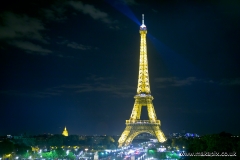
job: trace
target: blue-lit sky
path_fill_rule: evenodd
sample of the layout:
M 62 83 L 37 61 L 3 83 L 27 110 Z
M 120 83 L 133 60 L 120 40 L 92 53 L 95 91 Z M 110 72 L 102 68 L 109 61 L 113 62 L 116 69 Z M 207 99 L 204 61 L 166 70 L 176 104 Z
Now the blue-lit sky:
M 70 134 L 95 134 L 120 135 L 125 127 L 125 120 L 129 119 L 133 107 L 137 86 L 140 38 L 139 29 L 142 14 L 145 14 L 145 23 L 148 29 L 147 44 L 151 93 L 155 97 L 153 101 L 157 116 L 161 121 L 161 128 L 165 134 L 182 131 L 193 132 L 201 134 L 218 133 L 222 131 L 239 134 L 240 96 L 240 74 L 239 70 L 240 48 L 240 2 L 236 0 L 228 1 L 218 0 L 187 2 L 162 0 L 157 2 L 152 0 L 119 0 L 95 1 L 91 0 L 75 1 L 54 0 L 38 2 L 24 0 L 7 2 L 1 7 L 0 16 L 0 61 L 1 69 L 0 92 L 0 135 L 28 133 L 28 134 L 61 133 L 65 125 Z M 142 119 L 147 119 L 146 107 L 142 109 Z

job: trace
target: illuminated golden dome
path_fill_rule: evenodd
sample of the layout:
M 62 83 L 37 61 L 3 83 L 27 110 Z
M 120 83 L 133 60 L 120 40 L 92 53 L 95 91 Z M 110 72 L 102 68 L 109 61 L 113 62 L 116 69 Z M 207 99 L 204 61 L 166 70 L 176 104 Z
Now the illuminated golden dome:
M 66 128 L 66 126 L 62 134 L 64 136 L 68 136 L 68 132 Z

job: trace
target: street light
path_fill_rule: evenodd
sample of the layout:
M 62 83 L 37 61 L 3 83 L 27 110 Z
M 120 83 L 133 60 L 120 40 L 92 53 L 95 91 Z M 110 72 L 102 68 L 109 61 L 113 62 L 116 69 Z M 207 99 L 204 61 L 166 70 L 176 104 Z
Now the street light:
M 85 148 L 85 156 L 87 156 L 87 154 L 88 148 Z
M 85 148 L 85 154 L 87 154 L 88 148 Z

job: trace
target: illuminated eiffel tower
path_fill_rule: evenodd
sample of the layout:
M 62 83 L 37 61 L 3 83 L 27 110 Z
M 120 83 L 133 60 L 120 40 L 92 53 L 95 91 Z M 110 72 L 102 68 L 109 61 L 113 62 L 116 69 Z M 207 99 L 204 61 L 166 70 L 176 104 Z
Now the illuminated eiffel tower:
M 163 142 L 167 140 L 166 139 L 164 133 L 161 131 L 160 126 L 160 120 L 157 120 L 156 114 L 154 108 L 152 101 L 153 100 L 153 96 L 151 95 L 150 88 L 148 69 L 147 52 L 146 38 L 147 30 L 146 26 L 144 24 L 144 15 L 142 15 L 142 24 L 140 27 L 140 33 L 141 37 L 140 46 L 140 52 L 139 73 L 138 80 L 137 95 L 134 96 L 135 100 L 134 106 L 129 120 L 126 120 L 126 127 L 118 141 L 119 143 L 119 147 L 125 146 L 129 145 L 136 136 L 142 133 L 148 133 L 155 136 L 159 142 Z M 148 114 L 149 120 L 140 120 L 141 112 L 141 108 L 143 107 L 147 107 Z

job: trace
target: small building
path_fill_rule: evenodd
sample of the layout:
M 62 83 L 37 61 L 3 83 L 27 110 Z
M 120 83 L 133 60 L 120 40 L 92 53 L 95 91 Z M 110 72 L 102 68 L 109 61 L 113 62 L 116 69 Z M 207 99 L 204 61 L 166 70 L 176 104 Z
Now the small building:
M 64 136 L 68 136 L 68 132 L 66 128 L 66 125 L 65 128 L 62 134 Z

